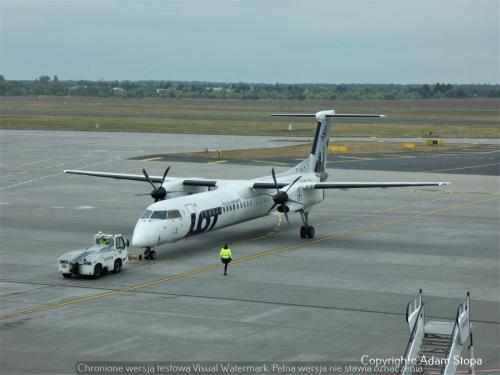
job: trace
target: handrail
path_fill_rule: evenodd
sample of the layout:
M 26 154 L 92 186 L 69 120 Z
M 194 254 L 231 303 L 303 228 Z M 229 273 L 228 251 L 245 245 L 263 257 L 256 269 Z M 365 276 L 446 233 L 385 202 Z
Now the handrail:
M 420 289 L 418 294 L 417 297 L 412 300 L 413 301 L 408 302 L 406 310 L 406 322 L 410 324 L 410 323 L 411 316 L 417 309 L 417 307 L 422 305 L 422 289 Z M 410 326 L 410 332 L 411 332 L 413 328 L 411 325 Z M 415 322 L 412 323 L 415 324 Z M 409 311 L 412 310 L 411 312 Z
M 407 362 L 407 358 L 413 342 L 414 341 L 418 324 L 417 324 L 419 320 L 424 318 L 423 314 L 424 312 L 424 303 L 420 301 L 420 307 L 418 311 L 417 318 L 416 318 L 411 331 L 410 338 L 408 341 L 403 358 L 404 358 L 404 363 L 401 364 L 398 374 L 400 374 L 401 375 L 403 370 L 407 365 L 412 365 L 405 362 Z M 421 289 L 420 291 L 420 296 L 421 294 Z
M 448 350 L 446 357 L 449 361 L 444 361 L 441 368 L 441 374 L 445 374 L 446 369 L 450 363 L 450 356 L 453 349 L 456 343 L 462 347 L 470 333 L 470 292 L 467 292 L 466 300 L 459 305 L 457 310 L 454 327 L 449 341 Z M 467 311 L 466 322 L 468 326 L 467 336 L 463 337 L 463 333 L 461 331 L 460 323 L 460 319 L 461 315 Z
M 448 345 L 448 350 L 446 354 L 446 358 L 448 359 L 454 344 L 455 339 L 455 335 L 458 325 L 458 319 L 460 312 L 460 305 L 457 311 L 455 322 L 450 339 Z M 441 374 L 445 374 L 445 371 L 448 364 L 448 361 L 443 361 L 443 363 L 441 367 Z

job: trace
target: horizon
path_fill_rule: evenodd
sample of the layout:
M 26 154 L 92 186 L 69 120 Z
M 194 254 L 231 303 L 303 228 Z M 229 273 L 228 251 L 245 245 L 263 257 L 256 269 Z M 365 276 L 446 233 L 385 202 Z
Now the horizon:
M 311 85 L 337 85 L 335 86 L 344 85 L 356 86 L 371 85 L 375 86 L 378 85 L 385 86 L 389 85 L 400 86 L 418 86 L 429 85 L 429 86 L 438 84 L 445 85 L 449 84 L 457 86 L 499 86 L 500 83 L 466 83 L 439 81 L 432 82 L 412 83 L 391 83 L 369 82 L 335 82 L 331 83 L 323 82 L 262 82 L 236 81 L 221 81 L 199 80 L 183 80 L 171 79 L 167 80 L 161 79 L 126 79 L 120 80 L 108 79 L 66 79 L 60 78 L 58 74 L 51 75 L 47 74 L 43 74 L 33 79 L 26 78 L 18 79 L 10 79 L 0 72 L 0 76 L 3 76 L 6 81 L 31 82 L 39 81 L 40 77 L 46 76 L 50 78 L 49 82 L 55 82 L 53 77 L 58 76 L 58 82 L 94 82 L 92 83 L 103 82 L 107 83 L 116 82 L 132 82 L 136 83 L 141 82 L 150 82 L 193 83 L 222 84 L 226 85 L 231 84 L 269 85 L 296 85 L 300 86 Z

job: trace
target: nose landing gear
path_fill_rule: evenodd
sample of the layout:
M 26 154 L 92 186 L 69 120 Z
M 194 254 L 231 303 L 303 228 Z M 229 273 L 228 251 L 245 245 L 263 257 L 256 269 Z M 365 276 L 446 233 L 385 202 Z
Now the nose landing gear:
M 307 238 L 311 239 L 314 238 L 315 232 L 315 228 L 308 223 L 308 212 L 303 211 L 305 210 L 300 210 L 301 217 L 304 225 L 300 227 L 300 237 L 304 239 Z
M 149 260 L 155 260 L 157 255 L 155 250 L 151 249 L 151 247 L 147 247 L 144 252 L 144 259 Z

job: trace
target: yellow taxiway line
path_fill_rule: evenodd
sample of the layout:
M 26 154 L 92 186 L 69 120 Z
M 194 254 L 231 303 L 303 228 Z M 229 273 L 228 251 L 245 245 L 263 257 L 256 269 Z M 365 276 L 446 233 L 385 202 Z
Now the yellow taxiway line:
M 390 225 L 397 224 L 414 219 L 431 215 L 452 209 L 466 207 L 499 199 L 500 197 L 496 197 L 454 205 L 422 212 L 377 224 L 373 224 L 361 227 L 348 231 L 324 237 L 314 240 L 304 241 L 284 247 L 271 250 L 262 251 L 256 254 L 233 260 L 233 263 L 240 263 L 266 256 L 274 255 L 286 252 L 295 249 L 312 245 L 326 241 L 350 236 L 355 234 L 380 228 Z M 183 278 L 210 271 L 222 267 L 222 264 L 216 264 L 175 275 L 162 277 L 157 279 L 128 287 L 112 290 L 106 292 L 84 297 L 77 298 L 59 303 L 51 304 L 34 308 L 23 310 L 0 316 L 0 320 L 4 320 L 63 307 L 66 306 L 100 299 L 132 291 L 174 280 Z

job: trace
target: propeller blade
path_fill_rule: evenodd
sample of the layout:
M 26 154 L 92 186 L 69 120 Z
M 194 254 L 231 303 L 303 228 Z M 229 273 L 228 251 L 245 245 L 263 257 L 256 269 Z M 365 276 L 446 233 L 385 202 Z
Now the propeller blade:
M 285 191 L 286 192 L 288 192 L 288 190 L 302 177 L 300 176 L 294 180 Z
M 279 192 L 279 190 L 276 177 L 274 167 L 272 167 L 272 176 L 277 192 Z
M 276 207 L 277 203 L 274 203 L 272 207 L 267 211 L 267 214 L 270 212 Z
M 171 166 L 168 166 L 165 171 L 163 176 L 162 181 L 160 185 L 161 188 L 169 171 Z
M 153 188 L 154 189 L 156 189 L 156 187 L 150 178 L 146 170 L 145 169 L 144 167 L 143 169 L 143 173 L 146 178 Z

